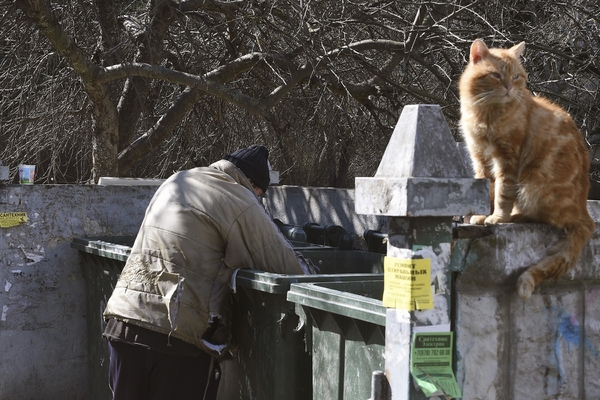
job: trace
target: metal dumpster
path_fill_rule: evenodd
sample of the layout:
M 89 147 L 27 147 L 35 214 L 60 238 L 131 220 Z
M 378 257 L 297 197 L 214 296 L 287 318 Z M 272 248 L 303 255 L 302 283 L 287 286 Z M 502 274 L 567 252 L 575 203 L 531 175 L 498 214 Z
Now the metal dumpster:
M 346 400 L 367 399 L 371 397 L 371 382 L 372 372 L 385 370 L 385 336 L 386 310 L 381 301 L 383 293 L 383 282 L 382 277 L 365 281 L 347 281 L 292 284 L 286 298 L 296 304 L 296 313 L 307 326 L 307 345 L 312 355 L 312 399 L 342 399 Z
M 304 282 L 330 282 L 352 280 L 382 279 L 383 265 L 383 255 L 360 251 L 347 251 L 301 242 L 292 242 L 295 248 L 321 269 L 320 275 L 283 275 L 251 270 L 238 270 L 235 281 L 236 291 L 233 297 L 234 339 L 237 352 L 222 362 L 223 376 L 219 391 L 219 399 L 262 399 L 267 400 L 294 399 L 303 400 L 312 397 L 311 355 L 305 351 L 304 330 L 298 328 L 298 318 L 294 312 L 294 305 L 285 299 L 291 283 Z M 111 398 L 108 382 L 108 345 L 101 335 L 105 325 L 101 315 L 112 292 L 117 279 L 127 259 L 134 237 L 101 237 L 97 238 L 75 238 L 70 245 L 80 252 L 88 297 L 87 303 L 90 398 L 106 400 Z
M 294 305 L 285 299 L 291 283 L 309 282 L 365 281 L 372 279 L 382 279 L 382 255 L 359 251 L 345 251 L 333 249 L 329 251 L 305 249 L 300 251 L 322 269 L 320 275 L 285 275 L 249 270 L 239 270 L 236 279 L 236 292 L 234 296 L 233 318 L 235 322 L 233 326 L 233 339 L 239 350 L 234 359 L 222 362 L 224 380 L 220 385 L 219 399 L 260 399 L 270 400 L 286 399 L 303 400 L 312 398 L 312 364 L 311 354 L 306 348 L 304 329 L 300 329 Z
M 88 363 L 89 398 L 93 400 L 105 400 L 112 399 L 112 395 L 108 385 L 108 374 L 109 352 L 107 342 L 101 337 L 105 326 L 102 315 L 107 302 L 113 291 L 118 277 L 124 266 L 135 237 L 128 236 L 119 236 L 117 237 L 87 238 L 74 238 L 71 243 L 71 247 L 79 250 L 79 255 L 82 266 L 82 273 L 85 281 L 87 297 L 86 303 Z

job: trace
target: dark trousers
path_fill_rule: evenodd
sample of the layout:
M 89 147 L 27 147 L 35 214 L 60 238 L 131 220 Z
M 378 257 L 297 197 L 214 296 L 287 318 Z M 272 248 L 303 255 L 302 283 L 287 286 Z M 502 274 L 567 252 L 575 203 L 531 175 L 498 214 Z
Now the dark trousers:
M 113 392 L 113 400 L 215 400 L 221 373 L 217 360 L 204 353 L 197 357 L 167 354 L 147 349 L 141 346 L 109 340 L 110 355 L 109 382 L 110 387 Z

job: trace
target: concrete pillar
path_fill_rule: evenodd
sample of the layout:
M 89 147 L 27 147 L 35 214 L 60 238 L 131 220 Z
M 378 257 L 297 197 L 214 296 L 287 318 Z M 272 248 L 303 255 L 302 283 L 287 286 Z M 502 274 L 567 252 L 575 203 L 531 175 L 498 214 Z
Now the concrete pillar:
M 435 326 L 441 330 L 449 330 L 451 319 L 451 276 L 450 265 L 453 216 L 489 213 L 489 180 L 472 179 L 472 174 L 466 166 L 446 122 L 440 107 L 436 105 L 411 105 L 404 108 L 376 173 L 373 178 L 355 178 L 355 204 L 357 214 L 389 216 L 388 245 L 387 257 L 406 259 L 431 259 L 431 285 L 434 303 L 433 309 L 410 311 L 388 308 L 386 326 L 386 376 L 389 381 L 393 400 L 421 399 L 425 398 L 422 392 L 416 390 L 410 379 L 410 348 L 413 332 L 420 327 Z

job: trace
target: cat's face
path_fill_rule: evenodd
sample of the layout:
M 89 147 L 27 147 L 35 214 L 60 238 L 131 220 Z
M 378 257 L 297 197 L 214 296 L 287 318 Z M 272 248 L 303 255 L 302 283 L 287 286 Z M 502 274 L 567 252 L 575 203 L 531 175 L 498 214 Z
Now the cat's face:
M 476 40 L 471 47 L 469 64 L 466 68 L 460 83 L 461 94 L 470 95 L 476 105 L 489 105 L 501 103 L 507 103 L 520 100 L 526 88 L 527 75 L 520 62 L 519 58 L 524 50 L 524 42 L 509 49 L 490 49 L 480 40 Z

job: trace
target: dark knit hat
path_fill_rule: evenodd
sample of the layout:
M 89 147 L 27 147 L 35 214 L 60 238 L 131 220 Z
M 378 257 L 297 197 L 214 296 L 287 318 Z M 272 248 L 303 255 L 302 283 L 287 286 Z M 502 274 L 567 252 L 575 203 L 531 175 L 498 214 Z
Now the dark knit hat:
M 266 192 L 270 182 L 270 176 L 268 162 L 269 151 L 264 145 L 252 145 L 247 148 L 243 148 L 236 151 L 231 154 L 224 156 L 224 159 L 230 161 L 235 165 L 249 178 L 259 187 L 265 192 Z

